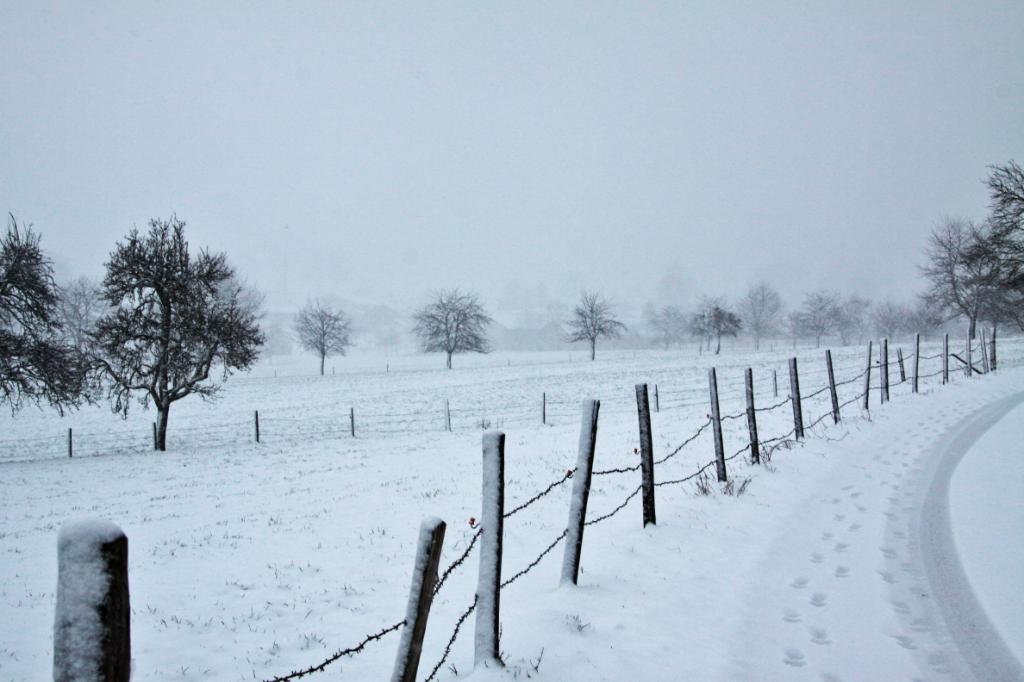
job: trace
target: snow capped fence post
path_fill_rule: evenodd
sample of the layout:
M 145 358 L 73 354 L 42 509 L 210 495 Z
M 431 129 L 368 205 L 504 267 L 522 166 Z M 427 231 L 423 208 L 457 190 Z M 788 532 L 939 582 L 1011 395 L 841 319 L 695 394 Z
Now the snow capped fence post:
M 586 400 L 583 404 L 577 463 L 574 477 L 567 529 L 567 534 L 561 574 L 561 583 L 577 584 L 588 500 L 591 483 L 600 405 L 599 400 Z
M 73 434 L 72 429 L 70 426 L 68 429 L 68 437 L 67 441 L 68 445 L 68 457 L 71 458 L 73 457 Z
M 354 408 L 350 408 L 350 433 L 351 437 L 355 437 Z
M 643 525 L 656 524 L 653 446 L 647 384 L 637 384 L 635 387 L 638 412 L 642 485 Z
M 867 365 L 865 373 L 865 379 L 863 401 L 863 410 L 869 410 L 870 381 L 872 366 L 872 341 L 869 340 L 867 352 Z
M 996 341 L 997 329 L 994 325 L 993 328 L 991 342 L 991 368 L 994 372 L 997 368 L 996 355 Z
M 942 384 L 947 384 L 949 380 L 949 336 L 948 333 L 944 335 L 942 359 Z
M 912 392 L 916 394 L 919 390 L 919 374 L 920 352 L 920 333 L 915 334 L 914 356 L 913 369 Z
M 656 413 L 660 413 L 660 403 L 658 385 L 654 383 L 654 404 Z
M 777 370 L 773 368 L 772 373 L 773 395 L 776 398 L 778 398 L 778 389 L 777 374 Z
M 745 373 L 746 411 L 750 444 L 751 462 L 754 464 L 760 464 L 760 455 L 758 438 L 754 397 L 754 390 L 752 374 L 752 368 L 746 368 Z
M 483 435 L 482 490 L 482 507 L 481 520 L 483 531 L 481 538 L 480 564 L 476 597 L 476 620 L 474 656 L 474 666 L 479 664 L 501 666 L 499 647 L 499 618 L 504 506 L 504 456 L 505 434 L 497 431 L 489 431 Z
M 802 409 L 798 373 L 797 358 L 794 357 L 789 359 L 790 388 L 791 392 L 790 396 L 792 407 L 794 423 L 794 433 L 797 440 L 804 438 L 804 429 L 802 417 Z
M 439 518 L 431 517 L 423 520 L 420 528 L 405 620 L 392 675 L 392 682 L 415 682 L 422 649 L 422 645 L 438 573 L 438 566 L 446 528 L 445 522 Z
M 450 412 L 449 399 L 445 397 L 444 402 L 444 407 L 445 429 L 447 432 L 451 432 L 451 419 Z
M 991 372 L 990 368 L 988 350 L 988 344 L 986 331 L 982 328 L 982 341 L 981 346 L 982 362 L 982 366 L 985 373 Z
M 972 340 L 969 332 L 966 341 L 966 352 L 965 356 L 966 358 L 965 373 L 967 378 L 971 377 L 973 372 L 972 345 Z
M 834 372 L 833 362 L 830 349 L 826 349 L 826 360 L 832 409 L 832 414 L 835 425 L 840 422 L 840 412 Z
M 881 343 L 879 368 L 880 372 L 880 386 L 881 392 L 880 403 L 885 403 L 889 401 L 889 374 L 888 351 L 888 339 L 883 339 Z
M 546 426 L 546 392 L 542 392 L 542 424 Z
M 85 520 L 64 525 L 58 535 L 58 578 L 54 632 L 53 682 L 76 682 L 82 680 L 95 680 L 99 682 L 128 682 L 131 673 L 130 612 L 128 581 L 128 544 L 126 535 L 113 523 L 95 520 Z
M 899 346 L 897 349 L 897 357 L 898 365 L 900 376 L 900 383 L 906 383 L 906 374 L 902 350 Z
M 721 419 L 718 393 L 716 369 L 712 367 L 709 371 L 709 385 L 711 417 L 713 429 L 713 435 L 717 480 L 724 483 L 727 479 L 727 474 L 724 456 L 724 450 L 721 426 Z
M 259 415 L 258 410 L 254 410 L 254 424 L 255 442 L 260 444 L 260 432 Z

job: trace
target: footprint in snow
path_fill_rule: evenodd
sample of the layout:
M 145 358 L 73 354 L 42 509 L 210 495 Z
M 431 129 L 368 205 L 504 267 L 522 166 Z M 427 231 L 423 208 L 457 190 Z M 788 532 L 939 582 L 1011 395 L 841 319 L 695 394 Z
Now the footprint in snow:
M 827 631 L 823 628 L 819 628 L 811 627 L 809 631 L 812 643 L 820 645 L 826 645 L 831 644 L 831 640 L 829 639 Z
M 802 621 L 801 615 L 796 611 L 791 609 L 787 609 L 784 613 L 783 620 L 790 623 L 798 623 Z
M 817 564 L 821 564 L 824 560 L 824 555 L 820 553 L 813 553 L 810 557 L 811 562 Z
M 794 667 L 803 667 L 806 663 L 805 657 L 803 653 L 797 649 L 793 648 L 787 648 L 784 653 L 785 655 L 783 662 L 788 665 Z
M 823 607 L 827 605 L 827 594 L 818 592 L 812 595 L 810 599 L 810 604 L 817 607 Z
M 850 569 L 845 566 L 838 566 L 835 570 L 835 576 L 839 578 L 844 578 L 850 576 Z
M 912 638 L 908 636 L 904 635 L 895 635 L 894 638 L 900 646 L 906 649 L 911 650 L 916 650 L 917 648 Z
M 842 682 L 840 677 L 836 675 L 827 672 L 822 674 L 822 682 Z
M 801 589 L 807 586 L 809 579 L 805 577 L 796 577 L 791 584 L 791 588 L 792 587 L 796 589 Z
M 931 622 L 925 618 L 916 618 L 911 623 L 911 629 L 916 632 L 930 632 L 932 628 Z
M 884 557 L 891 559 L 897 557 L 897 552 L 893 548 L 887 547 L 881 547 L 880 550 Z
M 885 582 L 889 584 L 896 584 L 898 581 L 891 572 L 887 571 L 878 571 L 878 573 L 883 580 Z
M 855 505 L 857 510 L 862 513 L 867 511 L 866 507 L 862 505 Z
M 837 514 L 834 516 L 834 520 L 838 522 L 841 522 L 845 520 L 845 515 L 841 514 Z
M 834 551 L 838 553 L 843 553 L 848 549 L 849 545 L 846 543 L 839 542 L 834 547 Z
M 859 530 L 862 527 L 861 524 L 856 523 L 852 523 L 847 529 L 851 532 L 855 532 Z
M 830 540 L 834 537 L 833 533 L 829 532 L 825 532 L 821 535 L 821 539 L 826 541 Z
M 891 602 L 891 603 L 895 612 L 901 615 L 906 615 L 910 613 L 910 607 L 904 602 L 896 601 Z

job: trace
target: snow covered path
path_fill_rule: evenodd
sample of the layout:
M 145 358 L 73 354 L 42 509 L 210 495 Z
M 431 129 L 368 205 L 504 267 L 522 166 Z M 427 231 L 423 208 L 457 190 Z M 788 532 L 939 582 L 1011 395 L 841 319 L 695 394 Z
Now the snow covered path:
M 748 492 L 738 499 L 718 494 L 679 506 L 667 500 L 659 509 L 659 526 L 613 538 L 607 555 L 592 559 L 578 593 L 552 593 L 532 605 L 547 620 L 565 625 L 502 643 L 533 654 L 545 647 L 541 675 L 544 679 L 733 680 L 1021 680 L 1019 664 L 991 632 L 983 612 L 963 610 L 975 597 L 963 577 L 937 570 L 954 558 L 947 506 L 949 478 L 963 454 L 978 437 L 1024 399 L 1019 372 L 872 407 L 871 421 L 854 417 L 811 436 L 802 447 L 777 452 L 766 473 L 755 473 Z M 1019 555 L 1019 535 L 1003 538 L 1011 556 Z M 1024 422 L 1006 420 L 1019 440 Z

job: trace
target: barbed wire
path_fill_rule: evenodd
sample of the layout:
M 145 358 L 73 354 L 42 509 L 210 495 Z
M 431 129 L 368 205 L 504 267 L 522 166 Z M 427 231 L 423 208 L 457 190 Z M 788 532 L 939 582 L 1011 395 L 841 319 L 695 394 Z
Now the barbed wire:
M 435 678 L 438 671 L 448 658 L 464 622 L 475 609 L 478 602 L 478 596 L 474 596 L 472 604 L 462 613 L 457 621 L 453 632 L 449 640 L 441 657 L 434 666 L 429 674 L 425 679 L 425 682 L 430 682 Z
M 407 621 L 403 620 L 387 627 L 376 633 L 368 635 L 357 645 L 336 652 L 319 664 L 300 670 L 292 672 L 284 676 L 268 679 L 263 682 L 286 682 L 324 671 L 326 667 L 343 657 L 357 654 L 361 652 L 367 644 L 380 639 L 404 626 Z
M 550 493 L 571 478 L 577 469 L 573 468 L 567 470 L 565 475 L 560 479 L 553 482 L 543 490 L 538 493 L 526 501 L 504 514 L 503 518 L 507 519 L 529 507 Z
M 444 571 L 434 587 L 433 594 L 435 596 L 440 592 L 443 586 L 454 571 L 466 561 L 472 552 L 483 531 L 482 526 L 473 535 L 468 545 L 461 555 L 454 560 Z

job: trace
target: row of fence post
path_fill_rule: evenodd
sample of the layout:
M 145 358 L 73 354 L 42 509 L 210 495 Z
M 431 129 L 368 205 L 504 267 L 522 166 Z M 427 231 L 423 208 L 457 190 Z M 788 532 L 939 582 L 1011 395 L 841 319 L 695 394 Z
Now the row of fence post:
M 54 634 L 54 681 L 63 682 L 81 679 L 83 660 L 90 669 L 86 676 L 106 682 L 127 682 L 130 675 L 130 609 L 128 599 L 127 537 L 118 527 L 102 522 L 87 522 L 63 528 L 58 543 L 58 587 Z M 476 594 L 475 665 L 500 665 L 500 600 L 503 546 L 505 433 L 490 430 L 482 439 L 482 497 L 480 561 Z M 446 526 L 442 519 L 426 518 L 420 528 L 406 613 L 392 676 L 393 682 L 415 682 L 424 635 L 438 577 L 438 567 Z M 560 579 L 563 584 L 577 584 L 595 452 L 600 401 L 587 399 L 583 404 L 579 442 Z M 656 524 L 653 439 L 647 383 L 635 385 L 641 460 L 642 525 Z M 717 480 L 727 482 L 716 368 L 709 369 L 709 397 Z M 752 367 L 745 370 L 745 396 L 751 463 L 760 463 Z M 797 358 L 788 360 L 795 437 L 798 441 L 804 437 Z M 839 423 L 841 416 L 831 350 L 825 352 L 833 421 Z M 879 363 L 883 402 L 888 401 L 888 341 L 882 339 Z M 920 362 L 920 337 L 914 337 L 913 392 L 917 394 Z M 85 591 L 75 589 L 71 582 L 84 580 L 106 585 L 106 590 Z M 872 364 L 872 342 L 868 343 L 865 395 L 869 394 Z M 943 343 L 943 383 L 948 381 L 948 336 Z M 986 372 L 996 367 L 984 341 L 982 351 Z M 259 411 L 254 414 L 255 436 L 259 440 Z M 900 351 L 901 382 L 907 381 Z M 973 372 L 968 347 L 966 372 Z M 351 430 L 354 436 L 354 410 L 350 410 Z M 72 448 L 72 434 L 69 428 L 69 456 Z M 995 358 L 994 334 L 991 356 Z M 86 611 L 96 616 L 82 617 Z

